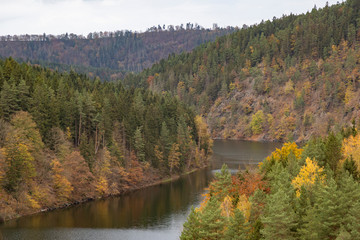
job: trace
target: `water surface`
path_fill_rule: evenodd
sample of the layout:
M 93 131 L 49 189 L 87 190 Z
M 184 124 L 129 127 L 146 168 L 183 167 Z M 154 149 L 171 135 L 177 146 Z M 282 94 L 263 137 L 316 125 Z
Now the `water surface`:
M 4 239 L 65 239 L 77 240 L 84 239 L 117 239 L 130 240 L 134 239 L 159 240 L 165 240 L 178 239 L 187 216 L 192 206 L 198 206 L 202 199 L 203 194 L 214 173 L 220 169 L 223 163 L 228 164 L 229 168 L 235 171 L 240 168 L 254 165 L 261 161 L 281 144 L 275 143 L 264 143 L 245 141 L 215 140 L 211 167 L 192 173 L 172 182 L 151 187 L 133 192 L 123 196 L 94 201 L 67 208 L 25 217 L 8 222 L 0 228 L 1 234 Z

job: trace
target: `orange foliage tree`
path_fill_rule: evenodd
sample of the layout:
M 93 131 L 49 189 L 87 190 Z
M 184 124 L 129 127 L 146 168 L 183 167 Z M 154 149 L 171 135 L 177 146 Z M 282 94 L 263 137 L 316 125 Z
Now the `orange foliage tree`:
M 57 197 L 60 202 L 64 202 L 68 200 L 70 195 L 74 188 L 71 185 L 71 184 L 64 175 L 64 169 L 60 162 L 56 159 L 54 159 L 51 164 L 52 166 L 52 171 L 53 175 L 52 177 L 54 190 L 55 190 Z

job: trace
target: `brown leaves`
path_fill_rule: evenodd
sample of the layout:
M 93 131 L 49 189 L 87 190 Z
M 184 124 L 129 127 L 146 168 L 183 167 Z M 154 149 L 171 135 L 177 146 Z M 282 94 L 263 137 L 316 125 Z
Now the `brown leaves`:
M 266 191 L 268 190 L 267 186 L 267 182 L 263 181 L 263 177 L 261 174 L 257 173 L 245 172 L 247 173 L 242 174 L 241 177 L 236 176 L 232 176 L 232 187 L 231 192 L 232 192 L 237 195 L 240 196 L 244 195 L 248 197 L 250 196 L 258 189 Z

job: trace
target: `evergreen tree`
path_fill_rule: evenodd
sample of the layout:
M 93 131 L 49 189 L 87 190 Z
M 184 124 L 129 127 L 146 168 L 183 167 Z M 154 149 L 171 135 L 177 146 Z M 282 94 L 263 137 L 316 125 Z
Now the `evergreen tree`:
M 163 149 L 164 156 L 166 160 L 166 156 L 167 157 L 169 153 L 171 148 L 172 142 L 170 138 L 170 132 L 168 128 L 166 123 L 164 122 L 162 122 L 160 136 L 160 142 Z
M 180 237 L 181 240 L 189 240 L 200 239 L 200 227 L 199 214 L 192 206 L 190 214 L 188 216 L 186 221 L 183 226 L 183 230 Z
M 247 230 L 248 227 L 246 223 L 245 224 L 245 219 L 243 214 L 239 209 L 235 209 L 234 214 L 235 215 L 231 218 L 230 223 L 227 230 L 225 235 L 227 240 L 243 240 L 248 239 L 247 233 L 248 229 Z
M 341 219 L 345 216 L 346 210 L 342 209 L 341 203 L 340 198 L 341 200 L 340 194 L 337 188 L 336 182 L 332 179 L 330 179 L 327 185 L 323 186 L 319 184 L 317 189 L 314 190 L 315 197 L 314 198 L 314 205 L 307 210 L 307 214 L 304 218 L 305 223 L 304 228 L 299 231 L 303 239 L 331 239 L 337 236 L 341 223 Z
M 210 240 L 223 239 L 224 237 L 225 226 L 226 222 L 224 217 L 221 214 L 220 202 L 216 199 L 215 198 L 211 198 L 207 203 L 203 210 L 199 216 L 200 222 L 200 233 L 199 231 L 200 238 L 198 239 L 206 239 Z
M 336 171 L 339 160 L 342 158 L 341 149 L 341 142 L 333 132 L 331 132 L 327 138 L 325 145 L 325 154 L 326 158 L 325 161 L 329 166 L 331 170 L 335 173 Z
M 136 129 L 134 135 L 134 148 L 136 152 L 137 158 L 141 161 L 145 161 L 145 151 L 144 146 L 145 148 L 144 140 L 142 134 L 142 126 Z
M 0 103 L 1 115 L 5 120 L 9 121 L 10 119 L 11 114 L 12 114 L 17 111 L 20 110 L 19 105 L 19 101 L 17 97 L 17 90 L 15 86 L 13 85 L 9 85 L 7 81 L 5 81 L 3 85 L 3 87 L 0 93 Z
M 353 159 L 352 155 L 350 155 L 350 158 L 346 158 L 345 162 L 343 164 L 343 170 L 348 172 L 348 173 L 352 175 L 352 176 L 355 180 L 359 180 L 360 176 L 356 162 Z
M 264 214 L 261 218 L 261 220 L 265 227 L 260 231 L 265 239 L 295 239 L 295 233 L 297 222 L 296 215 L 293 208 L 292 209 L 291 199 L 281 185 L 280 185 L 278 190 L 274 193 L 268 196 Z
M 229 193 L 229 192 L 231 185 L 231 174 L 226 164 L 223 164 L 223 165 L 220 172 L 215 173 L 215 177 L 214 181 L 210 184 L 209 189 L 210 187 L 210 196 L 213 198 L 217 199 L 218 201 L 222 201 Z

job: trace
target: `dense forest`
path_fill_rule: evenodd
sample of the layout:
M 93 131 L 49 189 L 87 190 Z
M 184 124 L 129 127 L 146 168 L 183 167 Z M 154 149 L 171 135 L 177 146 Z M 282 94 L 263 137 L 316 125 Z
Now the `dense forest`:
M 74 73 L 59 73 L 48 69 L 17 62 L 11 58 L 0 62 L 0 220 L 89 199 L 116 194 L 141 187 L 207 164 L 208 156 L 211 152 L 212 141 L 208 135 L 206 123 L 201 116 L 196 116 L 194 111 L 169 94 L 156 94 L 148 90 L 135 88 L 124 89 L 120 83 L 102 82 L 98 79 L 92 80 L 85 75 Z
M 126 86 L 143 86 L 157 92 L 168 91 L 190 105 L 194 105 L 198 112 L 206 116 L 214 138 L 259 139 L 284 141 L 291 140 L 301 141 L 307 140 L 313 135 L 326 135 L 331 128 L 340 129 L 342 125 L 348 125 L 360 114 L 359 110 L 360 90 L 359 86 L 360 36 L 359 26 L 360 18 L 360 2 L 353 0 L 348 1 L 319 9 L 315 8 L 305 14 L 284 16 L 260 23 L 219 38 L 214 42 L 201 45 L 191 52 L 170 56 L 167 60 L 163 60 L 138 75 L 129 75 L 123 80 Z
M 142 33 L 127 31 L 105 32 L 99 32 L 89 33 L 87 37 L 73 34 L 64 34 L 59 36 L 47 35 L 28 35 L 0 37 L 0 56 L 5 57 L 13 57 L 14 59 L 26 61 L 54 69 L 63 70 L 68 70 L 73 69 L 78 72 L 86 73 L 91 77 L 99 77 L 103 80 L 115 80 L 124 76 L 127 71 L 138 72 L 146 68 L 150 67 L 161 59 L 166 58 L 171 54 L 190 51 L 197 46 L 203 43 L 214 40 L 218 37 L 235 31 L 236 29 L 231 27 L 225 28 L 205 29 L 197 25 L 188 23 L 184 26 L 153 27 Z
M 199 208 L 192 210 L 186 222 L 180 239 L 243 239 L 310 239 L 360 239 L 360 194 L 359 190 L 360 164 L 360 136 L 355 127 L 347 128 L 342 134 L 331 133 L 325 138 L 312 138 L 303 148 L 299 148 L 295 143 L 285 143 L 281 149 L 277 149 L 260 164 L 258 169 L 249 169 L 232 176 L 225 164 L 210 185 L 204 200 Z

